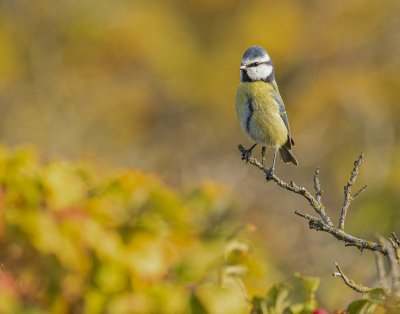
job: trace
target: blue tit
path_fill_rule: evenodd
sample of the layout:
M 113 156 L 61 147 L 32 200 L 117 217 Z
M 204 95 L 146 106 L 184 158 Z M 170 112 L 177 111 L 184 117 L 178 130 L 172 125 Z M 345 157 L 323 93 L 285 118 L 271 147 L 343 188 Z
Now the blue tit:
M 262 162 L 264 165 L 265 159 L 265 151 L 266 147 L 272 147 L 274 151 L 273 163 L 266 176 L 267 180 L 271 180 L 274 173 L 275 161 L 278 150 L 280 159 L 287 163 L 292 163 L 297 166 L 298 162 L 291 149 L 295 144 L 291 136 L 287 114 L 274 77 L 274 66 L 267 52 L 261 46 L 253 46 L 246 51 L 243 56 L 240 68 L 240 74 L 241 82 L 237 88 L 236 99 L 236 108 L 238 119 L 243 130 L 250 140 L 255 143 L 251 148 L 243 152 L 242 159 L 246 159 L 251 156 L 252 149 L 258 144 L 262 144 Z

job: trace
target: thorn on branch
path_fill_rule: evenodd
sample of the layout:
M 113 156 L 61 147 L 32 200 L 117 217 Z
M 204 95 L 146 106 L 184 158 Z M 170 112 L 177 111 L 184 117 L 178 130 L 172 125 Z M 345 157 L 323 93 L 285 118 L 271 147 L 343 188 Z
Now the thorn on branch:
M 333 276 L 336 277 L 340 277 L 344 280 L 345 284 L 355 291 L 357 291 L 355 292 L 365 293 L 369 291 L 373 289 L 366 287 L 359 284 L 355 284 L 353 280 L 348 279 L 348 277 L 344 275 L 344 274 L 336 262 L 335 261 L 334 266 L 337 268 L 338 272 L 333 273 Z

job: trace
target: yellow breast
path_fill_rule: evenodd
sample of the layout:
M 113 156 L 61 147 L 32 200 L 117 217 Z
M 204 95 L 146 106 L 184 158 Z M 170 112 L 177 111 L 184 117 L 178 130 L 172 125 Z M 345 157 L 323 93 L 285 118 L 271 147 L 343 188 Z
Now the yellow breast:
M 265 82 L 241 82 L 238 87 L 236 97 L 236 108 L 239 121 L 243 130 L 250 140 L 263 145 L 264 146 L 270 146 L 279 148 L 285 144 L 288 139 L 288 131 L 280 115 L 279 107 L 278 105 L 272 96 L 272 92 L 276 92 L 273 85 Z

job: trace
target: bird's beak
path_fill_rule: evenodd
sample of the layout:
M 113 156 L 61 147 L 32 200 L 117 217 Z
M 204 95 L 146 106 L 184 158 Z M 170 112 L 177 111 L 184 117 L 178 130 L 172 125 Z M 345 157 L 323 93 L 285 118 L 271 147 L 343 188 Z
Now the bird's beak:
M 246 66 L 244 65 L 242 66 L 240 66 L 239 69 L 244 70 L 246 69 Z

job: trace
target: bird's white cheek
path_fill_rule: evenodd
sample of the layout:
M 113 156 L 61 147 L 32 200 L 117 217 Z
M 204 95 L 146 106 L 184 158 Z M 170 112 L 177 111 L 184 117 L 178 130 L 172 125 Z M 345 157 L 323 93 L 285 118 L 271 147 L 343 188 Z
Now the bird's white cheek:
M 260 69 L 257 69 L 258 73 L 258 75 L 264 78 L 268 77 L 272 72 L 273 71 L 273 67 L 270 65 L 265 65 L 261 67 L 258 68 Z
M 254 68 L 252 68 L 248 70 L 247 73 L 247 75 L 251 78 L 249 79 L 255 80 L 259 79 L 260 76 L 258 75 L 257 70 L 256 72 Z
M 273 71 L 273 67 L 270 65 L 266 65 L 264 64 L 257 67 L 252 67 L 248 69 L 247 73 L 249 77 L 253 80 L 261 80 L 266 79 Z

